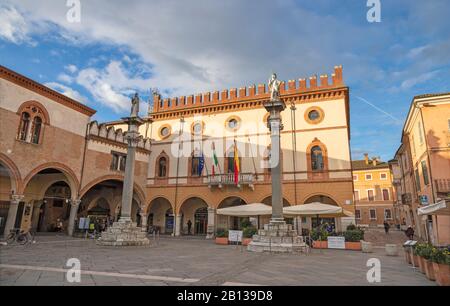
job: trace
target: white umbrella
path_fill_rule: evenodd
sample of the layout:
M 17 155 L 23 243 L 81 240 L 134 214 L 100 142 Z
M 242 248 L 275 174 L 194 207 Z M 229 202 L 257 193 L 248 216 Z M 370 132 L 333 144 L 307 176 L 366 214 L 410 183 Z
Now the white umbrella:
M 353 216 L 353 214 L 343 209 L 342 207 L 315 202 L 315 203 L 306 204 L 287 207 L 283 209 L 285 215 L 290 216 L 323 216 L 336 217 Z
M 256 216 L 271 215 L 272 213 L 272 207 L 261 203 L 255 203 L 253 204 L 242 205 L 219 209 L 217 210 L 217 214 L 220 215 L 240 217 L 251 217 Z

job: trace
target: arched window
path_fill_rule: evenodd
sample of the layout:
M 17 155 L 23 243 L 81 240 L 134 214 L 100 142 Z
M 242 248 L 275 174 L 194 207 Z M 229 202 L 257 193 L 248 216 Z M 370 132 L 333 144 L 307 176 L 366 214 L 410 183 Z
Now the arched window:
M 314 146 L 311 150 L 311 167 L 313 171 L 320 171 L 324 170 L 324 159 L 322 150 L 320 146 Z
M 21 116 L 21 120 L 19 130 L 18 139 L 22 141 L 26 141 L 28 133 L 30 121 L 30 114 L 26 112 L 23 112 Z
M 44 130 L 44 126 L 50 124 L 49 115 L 43 105 L 36 101 L 29 101 L 22 104 L 19 108 L 17 113 L 20 117 L 20 122 L 19 129 L 17 137 L 18 140 L 34 144 L 39 144 L 42 138 Z
M 158 161 L 158 176 L 159 178 L 163 178 L 167 176 L 167 161 L 166 157 L 161 157 Z
M 42 127 L 42 119 L 39 117 L 35 117 L 33 121 L 32 131 L 31 138 L 31 142 L 34 144 L 39 144 L 41 131 Z

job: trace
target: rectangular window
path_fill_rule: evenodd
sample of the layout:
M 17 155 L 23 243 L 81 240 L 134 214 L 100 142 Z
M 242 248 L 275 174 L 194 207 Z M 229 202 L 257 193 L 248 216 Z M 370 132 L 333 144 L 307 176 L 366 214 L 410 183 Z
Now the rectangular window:
M 415 176 L 416 186 L 417 192 L 420 192 L 421 191 L 420 178 L 418 169 L 416 169 L 415 172 Z
M 385 212 L 385 220 L 392 220 L 392 211 L 390 209 L 386 209 Z
M 429 184 L 429 177 L 428 172 L 427 165 L 426 161 L 422 161 L 421 163 L 422 169 L 422 171 L 424 183 L 427 187 Z
M 361 211 L 357 209 L 356 211 L 355 209 L 355 219 L 360 220 L 361 218 Z
M 385 201 L 389 201 L 389 190 L 387 189 L 383 189 L 382 192 L 383 196 L 383 200 Z
M 376 210 L 374 209 L 370 209 L 370 220 L 375 220 L 377 219 L 376 214 Z
M 355 190 L 354 193 L 354 201 L 359 201 L 360 199 L 359 190 Z
M 118 171 L 123 172 L 125 171 L 126 163 L 126 155 L 122 153 L 112 152 L 112 156 L 111 169 L 113 171 Z
M 423 143 L 424 138 L 423 140 L 422 127 L 421 122 L 418 122 L 418 130 L 419 140 L 419 144 L 422 145 Z
M 358 175 L 353 175 L 353 179 L 354 181 L 358 181 Z
M 366 174 L 365 177 L 366 182 L 367 181 L 372 180 L 372 174 Z
M 374 190 L 370 189 L 372 190 L 367 190 L 367 193 L 368 197 L 367 197 L 369 201 L 374 201 Z
M 380 176 L 380 180 L 387 180 L 387 173 L 381 173 Z

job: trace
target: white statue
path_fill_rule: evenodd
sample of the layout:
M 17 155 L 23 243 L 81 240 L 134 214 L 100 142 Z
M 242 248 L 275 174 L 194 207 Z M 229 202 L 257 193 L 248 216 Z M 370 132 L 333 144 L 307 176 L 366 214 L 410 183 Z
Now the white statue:
M 136 93 L 134 97 L 133 97 L 131 102 L 132 102 L 131 114 L 130 117 L 135 118 L 133 117 L 138 117 L 139 113 L 139 106 L 140 102 L 139 95 Z
M 278 80 L 277 77 L 276 73 L 273 73 L 271 79 L 269 80 L 269 84 L 268 84 L 271 96 L 271 100 L 279 100 L 280 98 L 280 91 L 281 81 Z

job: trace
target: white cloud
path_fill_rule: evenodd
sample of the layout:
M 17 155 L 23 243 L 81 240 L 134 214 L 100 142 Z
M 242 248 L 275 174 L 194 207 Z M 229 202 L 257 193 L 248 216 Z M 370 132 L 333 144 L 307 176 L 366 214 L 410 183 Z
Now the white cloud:
M 59 75 L 58 75 L 57 79 L 62 82 L 70 84 L 71 82 L 72 84 L 73 79 L 72 77 L 64 73 L 63 73 Z
M 403 90 L 409 89 L 417 85 L 425 82 L 435 77 L 439 72 L 440 71 L 434 71 L 430 72 L 424 73 L 415 77 L 407 79 L 406 80 L 402 82 L 401 87 Z
M 88 68 L 80 71 L 76 77 L 76 82 L 90 92 L 97 101 L 119 113 L 124 111 L 128 111 L 129 107 L 130 95 L 137 91 L 143 91 L 148 88 L 150 81 L 142 78 L 129 76 L 129 72 L 125 70 L 121 63 L 116 61 L 112 61 L 103 69 Z
M 78 71 L 78 67 L 75 65 L 71 64 L 64 67 L 64 68 L 71 73 L 74 73 Z
M 55 82 L 48 82 L 50 83 L 45 83 L 44 85 L 57 91 L 64 95 L 77 101 L 85 104 L 88 102 L 87 98 L 83 96 L 77 91 L 69 87 L 59 83 Z
M 0 38 L 4 39 L 13 43 L 18 44 L 25 42 L 31 42 L 28 36 L 29 32 L 29 25 L 26 21 L 24 17 L 17 9 L 12 6 L 0 5 L 0 18 L 1 22 L 0 31 Z

